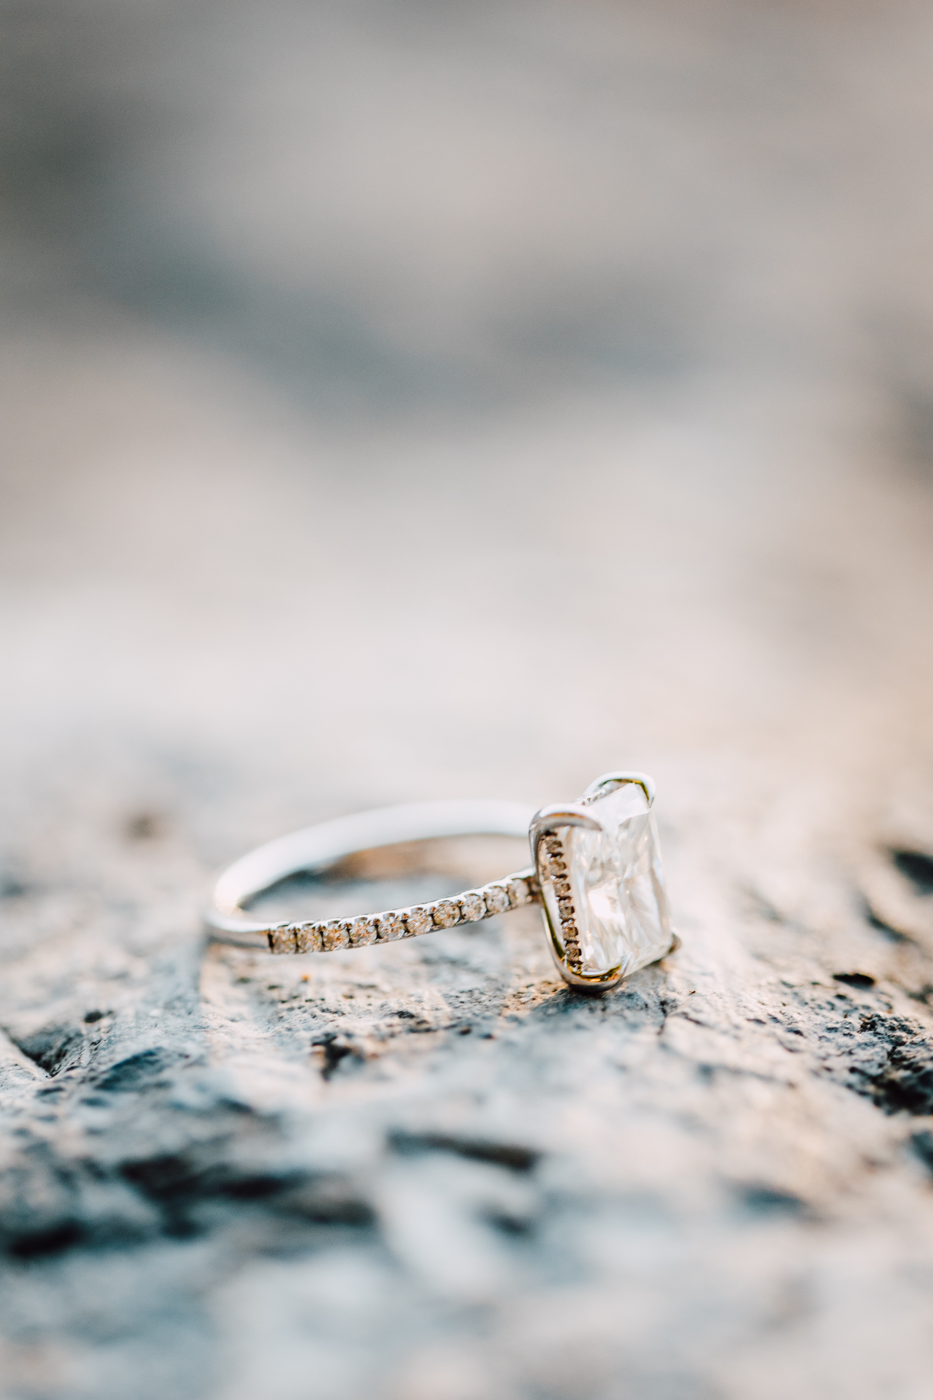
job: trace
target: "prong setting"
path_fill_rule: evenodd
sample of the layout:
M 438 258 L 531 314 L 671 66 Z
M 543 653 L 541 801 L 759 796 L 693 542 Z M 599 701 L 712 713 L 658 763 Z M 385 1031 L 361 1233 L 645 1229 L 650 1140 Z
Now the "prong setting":
M 563 978 L 573 986 L 600 992 L 619 984 L 628 973 L 659 959 L 670 950 L 672 938 L 652 812 L 655 786 L 646 774 L 614 771 L 595 780 L 577 803 L 542 809 L 531 822 L 531 835 L 548 943 Z M 624 788 L 635 786 L 640 796 L 625 795 Z

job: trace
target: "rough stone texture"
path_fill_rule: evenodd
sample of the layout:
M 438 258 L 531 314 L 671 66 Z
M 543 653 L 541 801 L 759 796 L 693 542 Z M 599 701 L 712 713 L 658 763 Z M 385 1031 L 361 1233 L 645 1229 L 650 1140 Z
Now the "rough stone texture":
M 933 842 L 930 615 L 933 521 L 929 7 L 760 4 L 386 5 L 5 5 L 2 600 L 0 1110 L 0 1394 L 9 1400 L 786 1400 L 928 1400 L 933 1372 Z M 533 909 L 409 942 L 302 961 L 203 947 L 197 916 L 213 870 L 254 843 L 314 819 L 394 800 L 464 794 L 556 802 L 619 765 L 653 772 L 680 952 L 603 999 L 578 998 L 554 978 Z

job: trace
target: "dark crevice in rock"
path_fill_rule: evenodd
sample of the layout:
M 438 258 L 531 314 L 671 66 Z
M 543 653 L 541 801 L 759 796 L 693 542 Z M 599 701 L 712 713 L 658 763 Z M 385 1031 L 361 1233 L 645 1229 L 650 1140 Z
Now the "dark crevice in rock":
M 21 1052 L 47 1074 L 54 1076 L 80 1061 L 84 1043 L 83 1032 L 78 1026 L 47 1026 L 27 1037 L 17 1037 L 7 1031 L 8 1036 Z
M 122 1177 L 161 1210 L 167 1234 L 178 1238 L 203 1232 L 194 1216 L 196 1207 L 210 1201 L 247 1202 L 266 1201 L 288 1185 L 288 1179 L 264 1173 L 238 1173 L 234 1168 L 215 1162 L 202 1163 L 195 1154 L 178 1153 L 126 1161 L 121 1166 Z
M 121 1166 L 122 1176 L 162 1211 L 167 1235 L 181 1237 L 204 1233 L 217 1227 L 224 1214 L 239 1217 L 244 1207 L 257 1206 L 266 1214 L 314 1224 L 371 1227 L 375 1218 L 372 1208 L 346 1178 L 335 1175 L 318 1175 L 302 1171 L 286 1173 L 240 1170 L 222 1160 L 223 1144 L 213 1144 L 212 1159 L 202 1160 L 197 1151 L 126 1161 Z M 204 1207 L 214 1208 L 205 1215 Z
M 933 1133 L 929 1130 L 922 1130 L 912 1135 L 910 1139 L 910 1145 L 916 1155 L 925 1166 L 933 1173 Z
M 933 857 L 919 851 L 906 849 L 893 849 L 890 855 L 897 869 L 912 883 L 919 894 L 923 896 L 933 894 Z
M 713 1083 L 718 1075 L 740 1079 L 747 1079 L 763 1083 L 780 1085 L 785 1088 L 794 1088 L 793 1081 L 783 1077 L 742 1066 L 731 1065 L 726 1063 L 698 1062 L 695 1066 L 697 1076 L 705 1083 Z
M 237 1131 L 214 1132 L 208 1139 L 198 1136 L 217 1121 L 219 1104 L 198 1119 L 193 1140 L 175 1152 L 146 1153 L 110 1161 L 63 1158 L 46 1142 L 32 1139 L 0 1178 L 0 1254 L 23 1264 L 72 1251 L 135 1247 L 154 1240 L 213 1236 L 248 1222 L 253 1249 L 259 1252 L 304 1251 L 315 1247 L 335 1229 L 372 1230 L 376 1223 L 375 1211 L 355 1182 L 346 1175 L 300 1170 L 278 1171 L 263 1164 L 231 1162 L 242 1140 L 243 1118 Z M 250 1152 L 276 1148 L 278 1130 L 274 1121 L 253 1119 L 249 1121 Z M 117 1130 L 121 1138 L 128 1128 L 124 1121 Z
M 834 973 L 832 978 L 836 981 L 860 989 L 868 989 L 875 986 L 875 978 L 867 974 L 856 972 L 849 973 Z
M 152 1237 L 152 1232 L 136 1222 L 128 1221 L 115 1212 L 111 1217 L 102 1219 L 96 1218 L 83 1220 L 77 1216 L 63 1219 L 55 1223 L 6 1233 L 4 1244 L 7 1256 L 21 1263 L 37 1262 L 78 1249 L 95 1250 L 117 1250 L 143 1243 Z
M 905 1019 L 872 1014 L 863 1018 L 860 1027 L 860 1034 L 884 1048 L 885 1056 L 881 1069 L 871 1070 L 856 1064 L 849 1066 L 850 1086 L 871 1098 L 876 1105 L 888 1114 L 903 1111 L 920 1116 L 933 1113 L 933 1044 L 920 1028 Z
M 43 1229 L 23 1232 L 10 1238 L 7 1248 L 8 1254 L 15 1259 L 25 1261 L 61 1253 L 74 1247 L 83 1242 L 85 1235 L 80 1225 L 74 1221 L 69 1221 Z
M 914 941 L 910 935 L 892 925 L 879 916 L 866 899 L 863 903 L 864 917 L 869 926 L 881 933 L 891 941 L 901 943 Z
M 529 1238 L 534 1232 L 534 1226 L 533 1222 L 524 1217 L 505 1212 L 490 1212 L 484 1217 L 492 1226 L 501 1233 L 512 1238 Z
M 45 1142 L 34 1140 L 26 1144 L 21 1156 L 9 1163 L 0 1181 L 0 1249 L 7 1257 L 23 1263 L 48 1258 L 78 1248 L 92 1249 L 121 1247 L 153 1236 L 152 1221 L 134 1207 L 128 1213 L 125 1186 L 115 1182 L 111 1171 L 96 1161 L 63 1159 Z
M 758 1214 L 772 1215 L 776 1214 L 798 1216 L 809 1213 L 809 1206 L 800 1196 L 786 1190 L 758 1183 L 739 1187 L 739 1194 L 743 1204 L 746 1208 Z
M 92 1080 L 93 1087 L 99 1091 L 115 1093 L 132 1092 L 158 1087 L 165 1083 L 159 1078 L 177 1058 L 160 1048 L 153 1047 L 136 1053 L 117 1063 Z
M 349 1056 L 361 1058 L 354 1046 L 334 1032 L 329 1032 L 311 1041 L 312 1046 L 321 1049 L 323 1053 L 324 1064 L 321 1070 L 322 1078 L 329 1081 L 333 1076 L 342 1062 Z
M 430 1152 L 446 1152 L 469 1159 L 485 1162 L 504 1167 L 515 1172 L 527 1172 L 533 1169 L 540 1158 L 540 1153 L 523 1146 L 462 1138 L 440 1134 L 419 1134 L 397 1131 L 390 1134 L 388 1141 L 391 1148 L 400 1155 L 415 1156 Z

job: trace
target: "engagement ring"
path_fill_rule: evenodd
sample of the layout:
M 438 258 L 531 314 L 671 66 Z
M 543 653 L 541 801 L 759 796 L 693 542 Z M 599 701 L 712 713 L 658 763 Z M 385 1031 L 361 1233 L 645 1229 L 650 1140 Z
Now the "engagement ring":
M 204 923 L 215 940 L 279 954 L 320 953 L 387 943 L 486 919 L 537 901 L 541 905 L 547 941 L 562 977 L 573 987 L 605 990 L 671 951 L 677 938 L 672 932 L 653 811 L 654 785 L 645 774 L 621 772 L 598 777 L 575 803 L 545 807 L 535 813 L 516 803 L 489 801 L 431 802 L 390 807 L 322 823 L 263 845 L 231 866 L 219 879 Z M 387 911 L 320 920 L 262 922 L 244 912 L 249 904 L 291 876 L 333 877 L 340 867 L 369 853 L 396 847 L 403 864 L 418 869 L 416 844 L 470 836 L 529 837 L 533 866 L 454 895 Z

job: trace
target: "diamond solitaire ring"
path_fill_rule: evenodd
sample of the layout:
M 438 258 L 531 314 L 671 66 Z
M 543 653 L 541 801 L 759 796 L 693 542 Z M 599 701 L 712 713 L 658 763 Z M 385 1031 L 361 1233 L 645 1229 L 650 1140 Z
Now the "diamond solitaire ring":
M 606 991 L 631 973 L 665 956 L 674 946 L 653 812 L 654 788 L 651 779 L 640 773 L 618 772 L 599 777 L 577 802 L 546 807 L 534 813 L 518 804 L 490 801 L 427 802 L 381 809 L 322 823 L 263 845 L 228 868 L 217 883 L 205 923 L 214 940 L 279 954 L 315 953 L 387 943 L 485 919 L 534 902 L 541 904 L 547 941 L 562 977 L 573 987 Z M 470 836 L 529 837 L 533 866 L 453 896 L 381 912 L 302 922 L 260 921 L 244 912 L 252 901 L 292 876 L 305 875 L 325 881 L 356 858 L 392 847 L 409 868 L 417 868 L 413 844 Z

